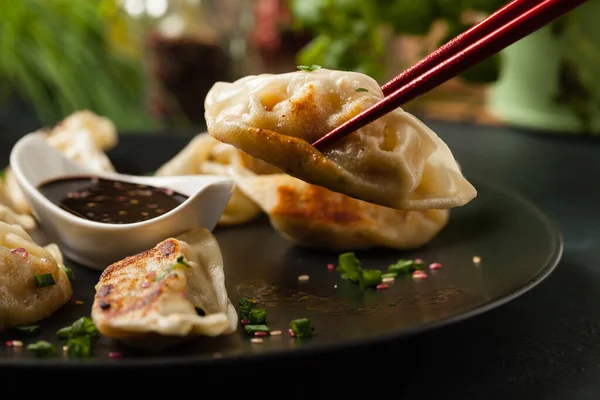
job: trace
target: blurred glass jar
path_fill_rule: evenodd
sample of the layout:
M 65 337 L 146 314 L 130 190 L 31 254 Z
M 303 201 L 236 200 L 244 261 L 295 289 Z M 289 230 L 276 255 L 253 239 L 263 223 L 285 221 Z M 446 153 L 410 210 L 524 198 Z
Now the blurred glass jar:
M 146 45 L 146 69 L 148 77 L 147 94 L 150 110 L 154 116 L 170 127 L 199 128 L 204 127 L 204 100 L 207 93 L 215 82 L 233 80 L 252 71 L 252 57 L 246 42 L 254 23 L 253 8 L 253 0 L 145 0 L 147 16 L 144 20 L 144 37 Z M 156 9 L 159 1 L 161 13 Z

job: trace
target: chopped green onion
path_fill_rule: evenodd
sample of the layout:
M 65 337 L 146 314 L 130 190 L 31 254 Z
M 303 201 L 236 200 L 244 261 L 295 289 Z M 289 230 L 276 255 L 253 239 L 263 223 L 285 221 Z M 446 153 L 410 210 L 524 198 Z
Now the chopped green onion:
M 19 334 L 27 336 L 33 336 L 39 334 L 41 331 L 41 327 L 38 325 L 21 325 L 13 328 L 12 331 Z
M 256 325 L 265 324 L 267 315 L 267 313 L 266 309 L 252 309 L 250 311 L 248 320 L 250 325 Z
M 409 274 L 419 269 L 423 269 L 424 263 L 417 263 L 413 260 L 399 260 L 394 264 L 390 265 L 388 268 L 388 272 L 392 273 L 401 274 Z
M 301 338 L 306 337 L 312 337 L 314 329 L 311 326 L 310 321 L 306 318 L 300 318 L 302 319 L 297 319 L 290 322 L 290 327 L 295 337 Z
M 91 354 L 91 338 L 88 336 L 73 336 L 68 339 L 67 346 L 67 353 L 69 356 L 82 357 L 89 357 Z
M 398 276 L 399 275 L 395 272 L 391 272 L 383 274 L 382 275 L 382 279 L 389 278 L 394 278 Z
M 56 349 L 54 345 L 44 340 L 41 340 L 34 343 L 27 345 L 27 349 L 39 357 L 48 357 L 53 355 L 56 353 Z
M 239 308 L 240 312 L 240 318 L 248 320 L 250 312 L 255 305 L 253 301 L 249 299 L 244 297 L 239 300 L 238 303 Z
M 368 90 L 364 88 L 360 87 L 355 90 L 357 92 L 368 92 Z
M 245 330 L 247 334 L 252 335 L 257 332 L 269 332 L 270 328 L 266 325 L 262 324 L 258 325 L 245 325 Z
M 64 327 L 58 330 L 57 334 L 60 338 L 65 339 L 73 337 L 84 336 L 95 336 L 98 334 L 98 330 L 90 317 L 86 317 L 84 316 L 77 320 L 70 326 Z
M 59 268 L 64 271 L 67 276 L 69 280 L 70 281 L 72 281 L 74 279 L 74 275 L 72 270 L 64 265 L 60 265 Z
M 338 265 L 337 270 L 340 274 L 342 278 L 356 282 L 359 282 L 361 275 L 361 264 L 359 260 L 353 252 L 347 252 L 339 255 L 338 260 Z
M 190 267 L 190 266 L 185 260 L 184 256 L 178 256 L 177 261 L 168 267 L 159 274 L 158 274 L 154 280 L 155 281 L 159 281 L 161 280 L 169 273 L 174 269 L 184 267 Z
M 312 71 L 317 70 L 322 68 L 321 66 L 317 65 L 303 66 L 305 65 L 300 65 L 296 67 L 300 70 L 308 71 Z
M 362 288 L 372 287 L 376 286 L 382 282 L 382 273 L 380 270 L 369 269 L 363 270 L 360 279 L 360 284 Z
M 6 169 L 2 169 L 1 171 L 0 169 L 0 181 L 5 181 L 6 175 Z
M 44 274 L 40 275 L 34 275 L 35 285 L 38 289 L 39 288 L 51 286 L 56 284 L 56 283 L 52 275 L 53 274 Z

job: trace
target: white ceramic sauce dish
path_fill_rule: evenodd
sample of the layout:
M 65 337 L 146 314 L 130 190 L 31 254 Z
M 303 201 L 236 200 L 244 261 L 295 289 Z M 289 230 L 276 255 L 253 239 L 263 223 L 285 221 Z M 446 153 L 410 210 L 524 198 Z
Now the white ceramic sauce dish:
M 221 217 L 231 196 L 235 183 L 227 177 L 207 175 L 197 175 L 164 177 L 138 176 L 115 173 L 99 173 L 71 160 L 47 143 L 42 132 L 34 132 L 23 137 L 14 146 L 10 155 L 10 165 L 32 209 L 34 215 L 48 239 L 58 244 L 66 257 L 89 268 L 101 271 L 114 262 L 151 248 L 161 241 L 197 227 L 203 227 L 212 231 Z M 186 200 L 169 212 L 145 221 L 125 224 L 116 224 L 92 221 L 77 216 L 59 207 L 43 195 L 37 188 L 43 183 L 60 177 L 91 176 L 153 186 L 172 190 L 187 196 Z

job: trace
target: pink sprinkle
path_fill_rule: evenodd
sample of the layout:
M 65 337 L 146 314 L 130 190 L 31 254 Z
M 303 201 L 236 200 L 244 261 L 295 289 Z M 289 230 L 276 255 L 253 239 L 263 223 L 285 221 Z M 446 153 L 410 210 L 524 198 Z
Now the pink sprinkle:
M 248 325 L 249 321 L 246 319 L 242 319 L 241 322 L 241 324 L 245 326 L 246 325 Z
M 14 254 L 22 252 L 26 252 L 26 249 L 21 247 L 20 248 L 16 248 L 12 250 L 11 251 L 12 254 Z
M 5 342 L 6 346 L 9 347 L 13 347 L 13 341 L 11 340 L 9 340 Z
M 141 286 L 142 288 L 146 288 L 150 287 L 150 283 L 148 282 L 143 282 Z
M 154 280 L 156 277 L 156 271 L 153 271 L 149 272 L 146 276 L 146 278 L 150 280 Z
M 289 327 L 288 332 L 289 336 L 291 337 L 295 337 L 295 335 L 292 329 L 290 328 Z
M 254 333 L 254 336 L 259 337 L 263 337 L 268 335 L 267 332 L 261 331 L 259 331 Z
M 439 263 L 434 263 L 430 264 L 429 268 L 433 270 L 438 269 L 439 269 L 443 266 Z
M 170 189 L 166 189 L 165 192 L 165 194 L 169 195 L 169 196 L 174 194 L 174 191 Z
M 123 355 L 119 352 L 109 352 L 108 354 L 109 358 L 118 358 L 122 356 Z
M 427 278 L 427 274 L 424 272 L 420 270 L 417 270 L 413 272 L 412 277 L 416 279 L 423 279 Z
M 418 264 L 422 264 L 423 262 L 424 261 L 420 258 L 417 258 L 413 261 Z
M 336 267 L 332 264 L 328 264 L 327 267 L 327 268 L 329 271 L 333 271 L 335 268 Z
M 389 284 L 388 286 L 386 283 L 382 283 L 378 285 L 377 285 L 376 289 L 380 290 L 389 288 Z

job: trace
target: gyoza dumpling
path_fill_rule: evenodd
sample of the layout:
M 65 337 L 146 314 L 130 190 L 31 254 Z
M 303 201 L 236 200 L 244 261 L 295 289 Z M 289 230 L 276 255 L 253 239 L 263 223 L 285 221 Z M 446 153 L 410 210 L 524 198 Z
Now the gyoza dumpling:
M 448 222 L 449 210 L 406 211 L 389 208 L 362 201 L 318 186 L 312 185 L 286 174 L 265 175 L 260 176 L 235 168 L 234 179 L 241 190 L 258 204 L 268 214 L 272 227 L 290 241 L 306 246 L 337 251 L 351 251 L 376 247 L 385 247 L 402 250 L 420 247 L 434 238 Z
M 50 252 L 36 244 L 23 228 L 17 225 L 10 225 L 0 221 L 0 332 L 15 326 L 35 323 L 51 315 L 68 301 L 72 294 L 72 286 L 66 273 L 60 267 L 54 256 Z M 37 280 L 45 282 L 48 286 L 36 287 Z M 52 277 L 44 276 L 48 274 Z
M 12 225 L 18 225 L 25 229 L 26 231 L 30 231 L 36 227 L 36 222 L 34 218 L 29 214 L 21 214 L 16 212 L 6 205 L 0 204 L 0 221 Z
M 26 198 L 11 167 L 9 166 L 4 169 L 4 181 L 1 187 L 3 199 L 6 201 L 8 206 L 11 207 L 16 212 L 20 214 L 31 214 L 32 211 Z
M 232 83 L 216 82 L 205 99 L 205 115 L 209 133 L 218 140 L 232 145 L 254 157 L 280 168 L 285 172 L 307 182 L 366 201 L 398 209 L 415 210 L 450 208 L 464 205 L 476 196 L 476 190 L 463 176 L 448 146 L 432 131 L 415 117 L 399 108 L 329 146 L 322 153 L 310 145 L 314 141 L 382 99 L 383 93 L 375 80 L 361 73 L 320 69 L 312 71 L 299 71 L 277 75 L 267 74 L 245 77 Z
M 108 337 L 126 342 L 135 347 L 158 349 L 199 335 L 214 336 L 232 333 L 236 330 L 238 321 L 237 312 L 228 297 L 226 289 L 222 257 L 217 241 L 209 231 L 203 228 L 198 228 L 177 237 L 164 240 L 150 250 L 128 257 L 109 266 L 103 272 L 97 284 L 91 316 L 98 330 Z
M 220 142 L 205 132 L 197 135 L 177 154 L 170 160 L 158 169 L 156 174 L 158 176 L 193 175 L 197 174 L 228 175 L 227 170 L 225 166 L 230 165 L 239 152 L 235 147 Z M 219 225 L 225 226 L 243 223 L 256 217 L 261 213 L 260 208 L 251 200 L 241 193 L 238 188 L 234 188 L 232 195 L 219 221 Z
M 69 147 L 69 143 L 74 136 L 80 134 L 77 132 L 85 131 L 91 137 L 94 147 L 104 151 L 108 150 L 116 146 L 118 141 L 118 136 L 115 125 L 110 119 L 98 115 L 88 110 L 80 110 L 69 115 L 55 126 L 49 136 L 49 142 L 58 148 L 64 148 Z

